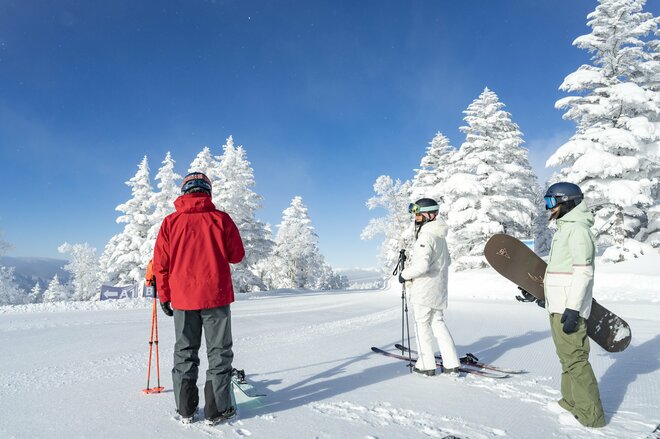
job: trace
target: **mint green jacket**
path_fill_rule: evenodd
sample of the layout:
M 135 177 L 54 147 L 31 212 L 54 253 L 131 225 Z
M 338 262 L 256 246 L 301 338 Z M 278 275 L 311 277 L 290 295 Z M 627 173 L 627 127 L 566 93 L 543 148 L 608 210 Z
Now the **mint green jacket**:
M 578 310 L 585 319 L 589 317 L 591 310 L 592 294 L 594 273 L 595 239 L 590 229 L 594 222 L 594 218 L 591 212 L 586 208 L 586 203 L 582 202 L 572 210 L 557 221 L 558 229 L 553 238 L 544 280 L 546 303 L 546 309 L 551 313 L 563 313 L 566 308 Z

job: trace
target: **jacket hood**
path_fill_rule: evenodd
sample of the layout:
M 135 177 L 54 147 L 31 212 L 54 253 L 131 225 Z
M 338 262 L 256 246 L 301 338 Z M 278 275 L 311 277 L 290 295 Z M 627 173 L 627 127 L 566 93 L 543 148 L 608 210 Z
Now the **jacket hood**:
M 177 198 L 174 203 L 177 212 L 182 213 L 192 213 L 213 211 L 217 209 L 211 200 L 211 197 L 203 193 L 198 192 L 194 193 L 186 194 Z
M 557 220 L 557 225 L 560 226 L 564 223 L 582 223 L 588 226 L 588 227 L 592 227 L 594 223 L 594 218 L 593 214 L 589 211 L 584 201 L 583 201 L 561 218 Z
M 442 238 L 446 238 L 448 231 L 448 227 L 445 221 L 438 217 L 434 221 L 426 222 L 421 228 L 420 233 L 429 233 L 433 234 Z

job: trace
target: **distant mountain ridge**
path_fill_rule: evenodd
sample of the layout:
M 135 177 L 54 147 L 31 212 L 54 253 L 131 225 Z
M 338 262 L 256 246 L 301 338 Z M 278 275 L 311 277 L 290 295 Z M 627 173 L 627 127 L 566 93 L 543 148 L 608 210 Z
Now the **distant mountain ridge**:
M 0 266 L 10 267 L 14 267 L 15 280 L 19 287 L 26 291 L 30 291 L 38 281 L 44 289 L 56 273 L 61 282 L 64 283 L 69 282 L 70 274 L 62 268 L 69 262 L 63 259 L 36 257 L 18 257 L 2 256 L 0 259 Z

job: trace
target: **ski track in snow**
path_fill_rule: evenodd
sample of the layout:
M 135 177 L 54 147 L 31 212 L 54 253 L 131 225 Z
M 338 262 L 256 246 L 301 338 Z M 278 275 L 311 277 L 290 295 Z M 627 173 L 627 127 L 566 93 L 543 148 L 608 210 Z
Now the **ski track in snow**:
M 313 410 L 327 416 L 346 421 L 366 424 L 377 429 L 392 425 L 404 427 L 412 437 L 420 435 L 436 438 L 442 438 L 449 435 L 458 435 L 475 439 L 507 436 L 504 431 L 476 425 L 471 425 L 460 418 L 432 415 L 427 413 L 393 407 L 390 403 L 375 403 L 368 407 L 345 401 L 330 403 L 316 403 L 309 405 Z M 381 437 L 376 434 L 369 437 Z

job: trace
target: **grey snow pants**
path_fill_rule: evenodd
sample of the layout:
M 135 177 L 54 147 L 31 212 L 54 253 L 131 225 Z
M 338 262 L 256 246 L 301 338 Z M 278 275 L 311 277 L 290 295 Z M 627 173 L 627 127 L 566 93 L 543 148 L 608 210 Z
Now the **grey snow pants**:
M 209 366 L 206 373 L 205 396 L 205 418 L 210 419 L 215 418 L 232 406 L 231 391 L 231 377 L 233 354 L 232 348 L 231 317 L 230 306 L 198 310 L 174 310 L 175 342 L 172 376 L 175 400 L 178 413 L 185 417 L 192 416 L 196 411 L 199 401 L 197 385 L 198 372 L 200 361 L 198 353 L 201 345 L 202 329 L 205 336 Z

